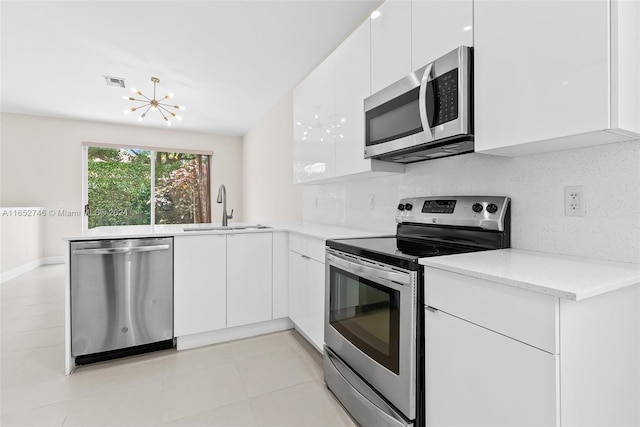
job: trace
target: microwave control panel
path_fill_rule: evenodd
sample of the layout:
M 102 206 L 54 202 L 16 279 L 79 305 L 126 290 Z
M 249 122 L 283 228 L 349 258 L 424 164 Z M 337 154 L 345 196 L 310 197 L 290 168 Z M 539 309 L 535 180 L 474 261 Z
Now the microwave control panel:
M 432 118 L 431 128 L 458 118 L 458 73 L 459 69 L 456 68 L 437 77 L 430 82 L 431 90 L 428 89 L 428 93 L 433 90 L 434 111 L 428 115 Z

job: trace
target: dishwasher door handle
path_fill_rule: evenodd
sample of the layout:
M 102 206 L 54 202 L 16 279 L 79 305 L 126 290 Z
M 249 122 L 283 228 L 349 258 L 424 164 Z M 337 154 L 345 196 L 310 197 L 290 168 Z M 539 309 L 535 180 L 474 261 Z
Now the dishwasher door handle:
M 86 249 L 77 249 L 73 250 L 73 255 L 108 255 L 117 254 L 134 253 L 147 252 L 162 251 L 170 249 L 170 245 L 152 245 L 150 246 L 131 247 L 129 248 L 125 247 L 121 248 L 108 248 Z

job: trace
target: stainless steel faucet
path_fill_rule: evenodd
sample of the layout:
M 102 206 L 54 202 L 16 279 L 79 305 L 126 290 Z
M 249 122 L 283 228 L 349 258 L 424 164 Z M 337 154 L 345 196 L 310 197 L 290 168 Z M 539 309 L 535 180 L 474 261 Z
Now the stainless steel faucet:
M 222 203 L 223 205 L 222 220 L 222 226 L 227 226 L 228 224 L 228 219 L 233 219 L 233 209 L 232 209 L 230 214 L 227 214 L 226 201 L 226 188 L 224 184 L 219 187 L 219 190 L 217 198 L 217 203 Z

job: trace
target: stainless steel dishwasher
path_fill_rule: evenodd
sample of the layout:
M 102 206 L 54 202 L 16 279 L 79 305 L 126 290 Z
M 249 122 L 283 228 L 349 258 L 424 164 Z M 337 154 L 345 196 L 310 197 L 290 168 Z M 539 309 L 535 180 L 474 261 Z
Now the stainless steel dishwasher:
M 76 359 L 76 365 L 173 346 L 173 237 L 111 240 L 79 241 L 70 243 L 71 257 L 71 326 L 72 354 Z

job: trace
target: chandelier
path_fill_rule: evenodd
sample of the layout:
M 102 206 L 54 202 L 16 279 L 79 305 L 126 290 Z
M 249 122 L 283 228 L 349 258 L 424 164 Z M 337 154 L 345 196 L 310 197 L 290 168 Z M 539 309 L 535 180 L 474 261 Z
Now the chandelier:
M 131 89 L 135 94 L 144 98 L 145 99 L 140 99 L 132 97 L 123 96 L 123 99 L 138 102 L 143 102 L 140 105 L 124 110 L 125 115 L 126 114 L 144 109 L 144 111 L 138 119 L 140 122 L 144 119 L 149 111 L 159 111 L 168 127 L 172 125 L 167 116 L 171 116 L 182 121 L 182 117 L 171 111 L 169 109 L 185 110 L 184 106 L 173 105 L 162 102 L 167 99 L 173 98 L 174 94 L 170 93 L 166 95 L 158 100 L 156 100 L 156 85 L 161 81 L 156 77 L 151 77 L 151 81 L 153 82 L 153 98 L 151 99 L 146 96 L 139 90 L 132 88 Z

